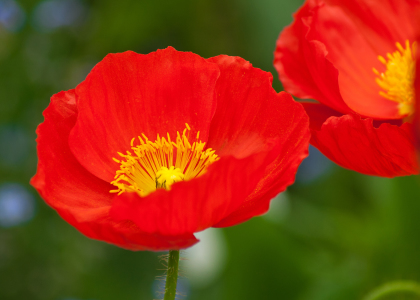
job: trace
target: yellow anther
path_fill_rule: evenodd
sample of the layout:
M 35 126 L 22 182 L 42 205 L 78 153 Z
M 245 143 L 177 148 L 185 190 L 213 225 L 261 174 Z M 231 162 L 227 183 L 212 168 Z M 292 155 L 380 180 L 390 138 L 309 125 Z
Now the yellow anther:
M 159 188 L 170 189 L 171 185 L 178 181 L 189 180 L 200 176 L 207 171 L 208 166 L 219 159 L 214 150 L 210 149 L 203 150 L 206 144 L 198 139 L 200 133 L 198 133 L 195 141 L 191 144 L 189 140 L 190 125 L 186 124 L 186 128 L 182 132 L 182 136 L 178 131 L 175 141 L 171 140 L 169 132 L 166 139 L 158 135 L 155 142 L 151 141 L 142 133 L 143 140 L 139 135 L 138 138 L 141 144 L 134 146 L 135 139 L 131 139 L 131 149 L 134 153 L 128 151 L 124 154 L 116 152 L 124 159 L 120 160 L 113 158 L 113 160 L 120 163 L 120 169 L 116 171 L 115 180 L 110 183 L 118 188 L 110 191 L 112 193 L 136 192 L 141 196 L 145 196 Z
M 405 43 L 405 49 L 398 41 L 396 44 L 397 50 L 391 54 L 389 53 L 386 55 L 387 59 L 381 56 L 378 56 L 379 61 L 386 66 L 385 72 L 380 72 L 373 67 L 373 72 L 377 75 L 376 82 L 383 90 L 379 92 L 381 96 L 389 100 L 399 103 L 398 108 L 401 116 L 407 116 L 414 113 L 415 95 L 414 87 L 415 71 L 415 64 L 416 66 L 415 55 L 417 45 L 415 41 L 410 48 L 410 42 L 407 39 Z

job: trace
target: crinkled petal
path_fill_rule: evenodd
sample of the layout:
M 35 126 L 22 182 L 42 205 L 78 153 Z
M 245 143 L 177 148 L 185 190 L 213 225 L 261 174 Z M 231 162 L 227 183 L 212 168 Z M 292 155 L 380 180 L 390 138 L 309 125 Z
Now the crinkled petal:
M 31 179 L 31 183 L 38 191 L 44 200 L 52 207 L 68 222 L 89 237 L 115 244 L 121 247 L 134 250 L 159 250 L 188 247 L 197 242 L 193 235 L 189 235 L 170 237 L 142 233 L 133 223 L 112 220 L 109 216 L 109 212 L 113 195 L 108 192 L 113 187 L 108 183 L 96 177 L 83 168 L 75 158 L 70 150 L 68 143 L 69 134 L 75 123 L 77 116 L 76 97 L 74 89 L 66 92 L 61 92 L 53 96 L 50 104 L 44 112 L 45 121 L 37 128 L 37 147 L 39 161 L 36 175 Z
M 417 52 L 416 68 L 415 83 L 416 111 L 414 119 L 416 138 L 417 143 L 417 147 L 420 151 L 420 47 L 418 47 Z M 419 36 L 417 40 L 419 45 L 420 45 L 420 33 Z
M 278 72 L 281 80 L 286 91 L 302 99 L 315 99 L 324 104 L 340 112 L 345 113 L 351 112 L 350 108 L 346 105 L 341 96 L 338 83 L 338 71 L 328 58 L 328 50 L 323 43 L 317 40 L 310 39 L 309 36 L 311 30 L 313 10 L 317 7 L 315 0 L 310 0 L 296 13 L 294 22 L 283 30 L 278 39 L 275 54 L 274 65 Z
M 328 58 L 339 72 L 339 82 L 340 92 L 344 101 L 351 109 L 364 116 L 386 119 L 401 117 L 398 111 L 398 103 L 391 101 L 379 95 L 380 88 L 376 81 L 377 76 L 373 71 L 373 67 L 381 72 L 385 71 L 385 66 L 378 60 L 378 55 L 384 56 L 397 50 L 395 42 L 405 43 L 405 39 L 389 40 L 383 35 L 378 34 L 371 36 L 372 28 L 361 24 L 359 17 L 351 14 L 345 5 L 362 8 L 363 4 L 355 5 L 350 4 L 358 1 L 338 1 L 338 6 L 326 4 L 313 8 L 313 16 L 311 20 L 311 29 L 307 39 L 319 41 L 324 44 L 328 52 Z M 373 9 L 371 14 L 376 14 Z
M 351 114 L 338 117 L 332 117 L 328 118 L 319 130 L 311 129 L 312 134 L 311 143 L 321 151 L 326 156 L 341 166 L 364 174 L 386 177 L 390 177 L 419 174 L 419 167 L 414 146 L 413 126 L 409 123 L 405 123 L 400 126 L 392 125 L 388 123 L 382 123 L 378 128 L 374 126 L 372 119 L 362 119 L 356 115 Z
M 385 48 L 388 51 L 393 51 L 396 41 L 403 42 L 407 39 L 413 41 L 418 37 L 419 31 L 420 9 L 420 1 L 416 0 L 372 0 L 368 1 L 364 0 L 324 0 L 328 5 L 341 7 L 348 17 L 352 19 L 354 23 L 363 34 L 367 41 L 370 41 L 372 47 L 378 51 Z
M 188 248 L 198 242 L 198 241 L 193 234 L 188 234 L 176 236 L 165 236 L 158 234 L 148 234 L 140 231 L 138 227 L 131 221 L 116 221 L 109 216 L 109 207 L 106 212 L 100 213 L 96 216 L 96 220 L 91 222 L 78 222 L 71 211 L 61 211 L 60 213 L 61 217 L 88 237 L 108 242 L 129 250 L 143 250 L 154 251 L 177 250 Z
M 309 134 L 307 117 L 301 105 L 293 101 L 290 95 L 283 93 L 277 94 L 271 87 L 272 78 L 270 74 L 257 69 L 241 58 L 222 55 L 208 60 L 219 65 L 221 73 L 216 85 L 217 109 L 211 124 L 207 147 L 215 149 L 221 160 L 213 164 L 205 175 L 191 181 L 173 184 L 171 192 L 157 191 L 143 199 L 135 194 L 123 194 L 116 197 L 112 210 L 113 216 L 122 220 L 127 219 L 133 221 L 144 231 L 171 235 L 199 231 L 211 226 L 225 226 L 220 222 L 228 222 L 233 225 L 267 211 L 270 199 L 292 183 L 298 164 L 307 154 Z M 273 142 L 277 145 L 267 152 Z
M 258 182 L 263 176 L 267 166 L 279 150 L 279 144 L 274 140 L 274 147 L 270 150 L 253 154 L 245 158 L 239 159 L 232 156 L 225 156 L 210 166 L 207 173 L 198 178 L 173 184 L 170 191 L 158 190 L 145 197 L 141 197 L 134 193 L 124 193 L 114 199 L 111 211 L 111 216 L 119 220 L 131 220 L 144 232 L 166 235 L 178 235 L 191 234 L 205 229 L 214 225 L 237 209 L 254 189 Z
M 74 90 L 57 93 L 51 99 L 50 105 L 43 113 L 45 120 L 37 129 L 38 157 L 39 161 L 36 175 L 32 178 L 31 182 L 40 192 L 49 204 L 55 208 L 79 208 L 81 215 L 76 217 L 79 219 L 90 219 L 84 214 L 88 214 L 90 209 L 100 208 L 110 205 L 112 198 L 108 191 L 113 187 L 108 183 L 97 178 L 91 174 L 78 163 L 71 152 L 68 145 L 68 136 L 77 118 L 76 96 Z M 80 197 L 80 195 L 85 195 L 85 197 Z
M 300 102 L 303 106 L 309 118 L 310 122 L 310 129 L 316 130 L 320 130 L 323 124 L 328 118 L 332 116 L 339 117 L 344 115 L 330 108 L 329 107 L 319 103 L 307 102 Z
M 329 100 L 333 91 L 338 92 L 339 98 L 352 110 L 363 116 L 382 119 L 401 119 L 397 103 L 380 96 L 381 89 L 376 82 L 377 75 L 371 70 L 374 68 L 381 72 L 385 71 L 385 66 L 379 61 L 378 56 L 384 56 L 397 50 L 396 42 L 404 44 L 407 39 L 412 43 L 415 35 L 419 33 L 420 1 L 408 1 L 390 0 L 382 1 L 308 0 L 298 13 L 295 22 L 280 35 L 276 52 L 275 64 L 286 88 L 291 85 L 308 94 L 306 98 L 313 98 L 341 113 L 350 113 L 338 106 L 336 102 Z M 324 74 L 324 69 L 318 65 L 318 60 L 310 57 L 318 54 L 322 50 L 326 54 L 325 58 L 338 73 L 338 84 L 335 76 L 328 76 Z M 297 91 L 286 89 L 300 98 L 302 96 Z M 321 97 L 316 91 L 317 87 L 320 91 Z M 318 84 L 311 84 L 310 79 Z M 305 66 L 299 68 L 299 64 Z
M 308 142 L 310 134 L 308 128 L 308 119 L 301 105 L 293 100 L 289 94 L 283 92 L 278 94 L 272 89 L 272 75 L 254 67 L 248 62 L 240 58 L 221 55 L 207 60 L 219 64 L 221 74 L 216 84 L 217 104 L 217 109 L 211 124 L 208 145 L 220 155 L 233 155 L 239 157 L 243 157 L 252 153 L 271 139 L 275 138 L 280 140 L 281 147 L 274 160 L 266 170 L 256 189 L 250 194 L 235 212 L 216 225 L 220 227 L 234 225 L 267 211 L 271 199 L 279 193 L 285 190 L 288 185 L 292 184 L 299 164 L 307 155 Z
M 169 133 L 173 138 L 178 130 L 182 132 L 187 122 L 191 127 L 193 136 L 198 130 L 202 140 L 206 142 L 210 120 L 213 116 L 216 106 L 214 95 L 214 87 L 219 74 L 217 65 L 207 62 L 196 54 L 185 52 L 179 52 L 170 47 L 146 55 L 138 54 L 130 51 L 117 54 L 109 54 L 101 62 L 97 64 L 84 81 L 76 88 L 78 99 L 77 103 L 79 112 L 76 124 L 70 135 L 70 148 L 80 163 L 93 174 L 106 181 L 112 181 L 119 164 L 113 161 L 113 157 L 118 158 L 117 152 L 126 153 L 130 148 L 130 140 L 144 133 L 150 140 L 154 141 L 158 135 L 165 137 Z

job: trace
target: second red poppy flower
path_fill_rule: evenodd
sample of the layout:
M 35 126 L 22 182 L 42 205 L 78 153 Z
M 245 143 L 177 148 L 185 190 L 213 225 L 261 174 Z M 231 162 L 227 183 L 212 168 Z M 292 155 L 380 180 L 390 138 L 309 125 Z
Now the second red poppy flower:
M 277 42 L 274 64 L 286 90 L 299 98 L 316 100 L 320 103 L 303 103 L 309 116 L 312 136 L 311 143 L 337 164 L 364 174 L 389 177 L 418 174 L 419 166 L 416 156 L 414 133 L 412 121 L 415 111 L 415 100 L 416 54 L 420 32 L 420 1 L 416 0 L 307 0 L 295 15 L 295 21 L 281 33 Z

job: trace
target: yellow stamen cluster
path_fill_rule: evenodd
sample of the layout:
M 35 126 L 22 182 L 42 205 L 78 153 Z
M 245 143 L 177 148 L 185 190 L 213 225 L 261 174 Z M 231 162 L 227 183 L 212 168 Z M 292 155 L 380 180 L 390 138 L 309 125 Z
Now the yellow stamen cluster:
M 411 115 L 414 111 L 415 92 L 414 91 L 415 67 L 416 64 L 414 56 L 416 52 L 416 42 L 414 42 L 410 48 L 410 42 L 406 39 L 405 48 L 399 43 L 396 43 L 397 51 L 387 54 L 387 59 L 381 56 L 378 56 L 379 61 L 386 66 L 386 71 L 382 74 L 374 68 L 373 71 L 378 77 L 376 79 L 377 84 L 384 90 L 378 93 L 385 98 L 399 103 L 398 107 L 400 115 L 404 116 Z
M 120 169 L 116 171 L 115 180 L 110 183 L 118 188 L 109 192 L 113 193 L 136 192 L 141 196 L 145 196 L 159 188 L 163 188 L 169 190 L 173 183 L 184 180 L 187 181 L 200 176 L 205 173 L 209 165 L 218 160 L 219 158 L 211 148 L 204 150 L 205 144 L 199 140 L 199 131 L 197 134 L 196 141 L 191 144 L 189 141 L 190 126 L 186 123 L 186 127 L 182 133 L 177 132 L 176 140 L 172 141 L 168 132 L 167 139 L 158 135 L 155 142 L 150 141 L 144 134 L 138 137 L 139 144 L 135 146 L 135 137 L 131 141 L 131 148 L 132 152 L 126 150 L 126 154 L 118 153 L 123 159 L 121 160 L 113 158 L 114 161 L 121 164 Z

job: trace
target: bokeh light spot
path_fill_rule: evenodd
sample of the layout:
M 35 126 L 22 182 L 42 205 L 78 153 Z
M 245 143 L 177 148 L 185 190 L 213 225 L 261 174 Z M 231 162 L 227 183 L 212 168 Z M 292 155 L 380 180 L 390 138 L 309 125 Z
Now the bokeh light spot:
M 33 218 L 35 213 L 35 202 L 34 198 L 31 193 L 28 192 L 26 188 L 19 184 L 15 183 L 6 183 L 1 185 L 0 186 L 0 226 L 5 227 L 11 227 L 19 225 L 23 223 L 27 222 Z
M 210 228 L 195 234 L 196 238 L 200 240 L 198 243 L 182 252 L 180 256 L 185 258 L 185 260 L 181 261 L 181 266 L 185 271 L 186 274 L 188 274 L 187 278 L 195 288 L 203 288 L 209 285 L 220 276 L 226 265 L 227 249 L 222 230 L 218 228 Z
M 43 31 L 51 31 L 58 28 L 63 27 L 71 27 L 80 25 L 84 20 L 86 15 L 87 9 L 83 2 L 78 0 L 52 0 L 41 2 L 35 9 L 33 15 L 33 23 L 36 29 Z
M 0 24 L 9 31 L 15 32 L 22 28 L 25 21 L 25 13 L 18 3 L 13 0 L 0 0 Z

